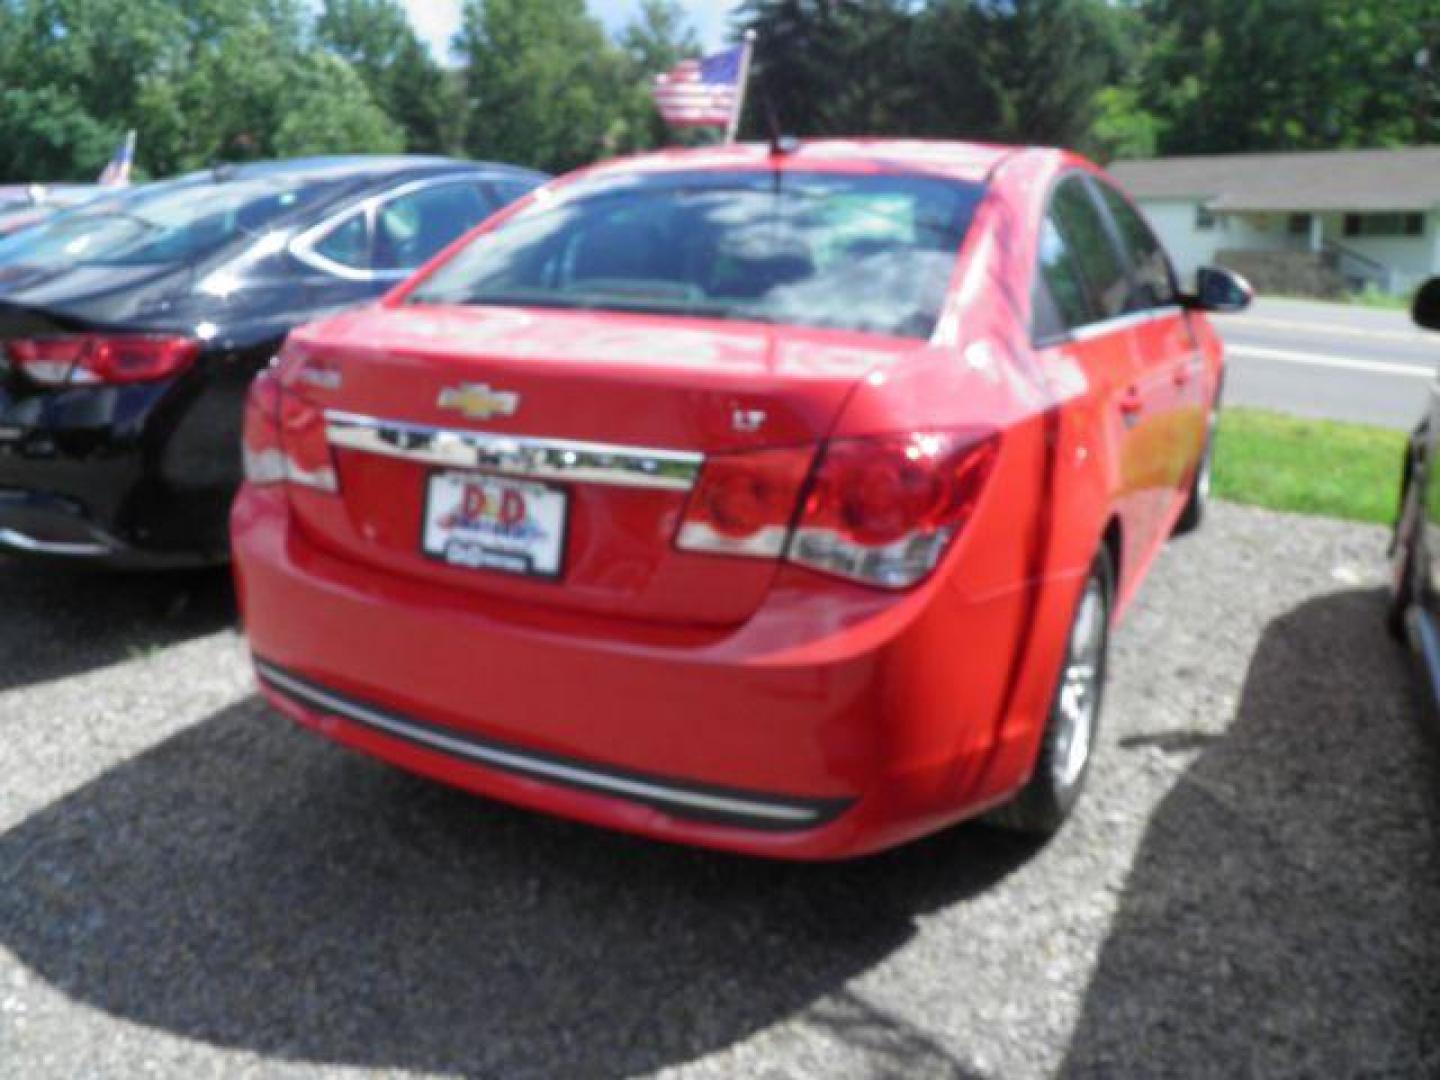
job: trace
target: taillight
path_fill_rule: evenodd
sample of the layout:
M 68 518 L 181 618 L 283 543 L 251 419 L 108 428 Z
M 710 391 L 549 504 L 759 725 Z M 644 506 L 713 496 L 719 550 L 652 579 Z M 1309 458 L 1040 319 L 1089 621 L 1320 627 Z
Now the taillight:
M 998 438 L 993 432 L 956 432 L 951 431 L 836 440 L 826 447 L 787 553 L 790 560 L 826 572 L 885 588 L 906 588 L 927 577 L 972 514 L 997 456 Z
M 777 557 L 783 553 L 802 486 L 814 452 L 810 447 L 712 456 L 705 463 L 698 485 L 692 493 L 677 539 L 678 547 L 689 550 L 757 557 Z
M 283 454 L 286 481 L 332 493 L 338 491 L 338 481 L 328 442 L 323 413 L 320 409 L 282 389 L 279 416 L 280 441 Z
M 247 395 L 242 440 L 244 474 L 248 483 L 260 485 L 288 482 L 332 493 L 338 491 L 338 481 L 326 439 L 323 417 L 319 410 L 284 391 L 274 371 L 265 371 L 254 380 Z
M 249 483 L 259 485 L 283 482 L 285 477 L 278 422 L 280 391 L 278 379 L 272 370 L 263 372 L 252 381 L 246 397 L 242 436 L 242 452 L 244 476 Z
M 36 382 L 45 385 L 107 385 L 153 381 L 173 376 L 189 368 L 199 356 L 200 342 L 190 338 L 158 335 L 111 335 L 86 334 L 78 335 L 13 339 L 4 344 L 11 365 Z
M 22 372 L 35 382 L 47 385 L 61 385 L 66 383 L 80 355 L 88 345 L 84 338 L 54 338 L 50 339 L 17 339 L 6 342 L 5 347 L 8 358 L 12 367 Z
M 807 489 L 804 483 L 814 451 L 806 448 L 711 456 L 707 461 L 688 503 L 676 542 L 684 550 L 787 560 L 873 586 L 902 590 L 919 582 L 931 572 L 973 512 L 997 457 L 998 435 L 988 431 L 942 431 L 835 440 L 825 446 Z

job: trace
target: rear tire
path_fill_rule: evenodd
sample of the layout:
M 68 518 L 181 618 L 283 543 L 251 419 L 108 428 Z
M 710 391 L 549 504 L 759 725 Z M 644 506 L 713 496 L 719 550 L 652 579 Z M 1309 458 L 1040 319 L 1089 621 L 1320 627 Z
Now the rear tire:
M 1194 477 L 1186 504 L 1172 531 L 1172 536 L 1180 536 L 1196 531 L 1203 523 L 1211 494 L 1215 421 L 1213 412 L 1203 452 Z
M 1114 572 L 1108 551 L 1102 550 L 1090 569 L 1072 620 L 1065 656 L 1032 777 L 1011 802 L 993 811 L 987 819 L 1001 828 L 1042 837 L 1053 835 L 1068 817 L 1080 798 L 1088 773 L 1098 731 L 1107 664 L 1110 618 L 1114 589 Z
M 1386 615 L 1386 628 L 1395 641 L 1408 643 L 1407 618 L 1409 609 L 1415 598 L 1415 557 L 1413 533 L 1416 529 L 1415 520 L 1419 513 L 1416 491 L 1412 483 L 1407 482 L 1400 518 L 1397 524 L 1391 563 L 1392 576 Z

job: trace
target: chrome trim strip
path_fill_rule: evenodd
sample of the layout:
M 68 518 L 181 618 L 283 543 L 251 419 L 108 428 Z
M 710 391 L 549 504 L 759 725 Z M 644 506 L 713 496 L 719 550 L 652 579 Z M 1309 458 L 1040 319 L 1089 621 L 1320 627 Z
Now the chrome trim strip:
M 316 269 L 342 279 L 359 282 L 398 283 L 412 274 L 418 267 L 377 269 L 356 267 L 337 262 L 320 253 L 317 248 L 328 236 L 354 216 L 362 215 L 367 218 L 368 235 L 373 236 L 375 218 L 380 208 L 389 202 L 420 190 L 450 184 L 467 184 L 473 186 L 490 183 L 493 177 L 485 172 L 445 173 L 424 177 L 373 193 L 305 229 L 290 241 L 289 248 L 292 255 Z M 452 239 L 458 239 L 462 233 L 458 231 Z
M 330 410 L 325 413 L 328 441 L 334 447 L 400 458 L 434 466 L 489 470 L 526 477 L 686 492 L 693 487 L 705 455 L 693 452 L 639 448 L 587 442 L 545 439 L 430 426 Z
M 1086 325 L 1071 331 L 1069 336 L 1072 341 L 1087 341 L 1102 336 L 1180 314 L 1183 310 L 1178 304 L 1165 306 L 1121 315 Z
M 442 732 L 429 725 L 416 723 L 342 697 L 302 681 L 256 657 L 254 662 L 261 678 L 301 700 L 382 732 L 498 769 L 603 792 L 648 803 L 665 805 L 710 814 L 751 819 L 772 826 L 800 826 L 816 824 L 833 815 L 825 804 L 805 805 L 777 803 L 678 787 L 559 761 Z M 833 801 L 837 810 L 848 803 Z
M 110 546 L 100 543 L 83 543 L 44 541 L 30 536 L 15 529 L 0 527 L 0 546 L 31 553 L 77 557 L 103 557 L 113 553 Z

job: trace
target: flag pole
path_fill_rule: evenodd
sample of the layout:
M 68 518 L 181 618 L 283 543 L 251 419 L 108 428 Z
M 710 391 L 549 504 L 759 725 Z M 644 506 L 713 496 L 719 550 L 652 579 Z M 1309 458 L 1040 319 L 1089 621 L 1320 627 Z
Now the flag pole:
M 743 49 L 739 67 L 737 92 L 732 112 L 726 129 L 725 144 L 731 144 L 735 142 L 742 115 L 748 85 L 748 81 L 756 34 L 752 29 L 744 32 Z

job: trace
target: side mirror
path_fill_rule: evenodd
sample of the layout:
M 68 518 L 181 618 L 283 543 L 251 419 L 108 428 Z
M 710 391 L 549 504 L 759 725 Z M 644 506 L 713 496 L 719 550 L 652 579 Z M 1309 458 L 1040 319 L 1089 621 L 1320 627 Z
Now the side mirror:
M 1196 310 L 1220 313 L 1231 313 L 1243 311 L 1252 303 L 1254 295 L 1253 289 L 1243 276 L 1224 268 L 1211 266 L 1201 266 L 1197 272 L 1197 288 L 1195 294 L 1183 298 L 1186 307 Z
M 1412 305 L 1412 317 L 1414 322 L 1421 327 L 1434 330 L 1440 330 L 1440 276 L 1426 281 L 1416 293 Z

